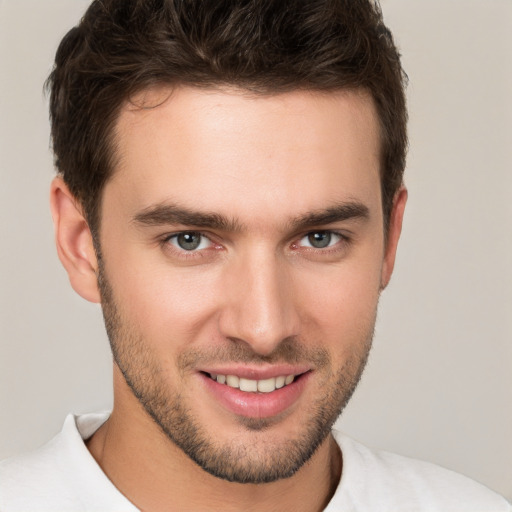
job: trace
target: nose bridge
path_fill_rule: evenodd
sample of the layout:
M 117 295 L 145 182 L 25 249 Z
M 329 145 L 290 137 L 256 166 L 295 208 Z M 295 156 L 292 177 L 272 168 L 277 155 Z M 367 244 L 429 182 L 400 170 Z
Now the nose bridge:
M 273 251 L 261 246 L 256 250 L 250 251 L 238 257 L 236 262 L 230 269 L 229 287 L 227 291 L 228 297 L 225 308 L 221 315 L 221 329 L 224 336 L 241 340 L 249 344 L 254 351 L 262 355 L 269 355 L 284 339 L 298 334 L 298 317 L 294 301 L 293 285 L 290 273 L 285 260 Z

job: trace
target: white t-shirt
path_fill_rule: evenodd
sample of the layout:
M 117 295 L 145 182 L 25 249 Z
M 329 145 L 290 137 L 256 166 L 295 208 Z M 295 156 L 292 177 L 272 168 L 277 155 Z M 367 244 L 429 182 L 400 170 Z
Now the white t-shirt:
M 339 486 L 324 512 L 512 512 L 512 506 L 500 496 L 474 481 L 453 472 L 431 464 L 384 452 L 376 452 L 337 432 L 333 432 L 343 454 L 343 470 Z M 108 413 L 67 416 L 62 431 L 54 439 L 36 451 L 0 462 L 0 512 L 135 512 L 139 510 L 117 490 L 91 456 L 83 441 L 91 436 L 108 419 Z

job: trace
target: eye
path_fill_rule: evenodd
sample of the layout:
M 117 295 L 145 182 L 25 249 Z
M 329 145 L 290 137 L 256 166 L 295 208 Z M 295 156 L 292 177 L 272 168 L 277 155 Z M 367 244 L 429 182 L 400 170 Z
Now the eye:
M 211 247 L 212 243 L 207 237 L 198 232 L 189 231 L 176 234 L 168 238 L 168 241 L 173 245 L 179 249 L 186 251 L 195 251 L 205 249 Z
M 305 236 L 299 241 L 299 245 L 313 248 L 318 249 L 322 249 L 334 246 L 340 241 L 342 240 L 342 236 L 331 231 L 318 231 L 309 233 Z

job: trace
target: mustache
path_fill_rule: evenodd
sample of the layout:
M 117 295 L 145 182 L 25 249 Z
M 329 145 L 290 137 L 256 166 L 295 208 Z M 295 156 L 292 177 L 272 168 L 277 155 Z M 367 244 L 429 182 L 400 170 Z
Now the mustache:
M 317 369 L 322 369 L 330 364 L 330 356 L 327 350 L 318 347 L 314 348 L 309 347 L 295 337 L 284 338 L 271 354 L 265 355 L 256 353 L 247 342 L 234 338 L 229 338 L 226 344 L 202 349 L 193 349 L 187 350 L 180 354 L 177 361 L 179 370 L 185 372 L 193 369 L 200 365 L 206 365 L 214 363 L 239 363 L 259 365 L 284 363 L 291 364 L 302 364 L 307 363 Z

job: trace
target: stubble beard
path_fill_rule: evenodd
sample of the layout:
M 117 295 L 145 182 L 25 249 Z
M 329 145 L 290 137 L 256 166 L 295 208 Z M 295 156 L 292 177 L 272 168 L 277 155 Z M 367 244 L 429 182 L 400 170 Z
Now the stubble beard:
M 162 377 L 164 373 L 159 362 L 151 350 L 150 344 L 125 321 L 115 302 L 112 289 L 107 278 L 100 258 L 98 281 L 101 294 L 104 320 L 114 359 L 126 382 L 145 410 L 170 440 L 205 471 L 216 477 L 232 482 L 258 484 L 272 482 L 292 476 L 309 460 L 331 432 L 332 426 L 350 399 L 360 379 L 367 361 L 373 337 L 374 320 L 363 335 L 357 351 L 352 352 L 340 369 L 333 373 L 330 364 L 330 355 L 323 349 L 308 349 L 293 338 L 285 340 L 271 356 L 262 357 L 250 352 L 246 345 L 231 341 L 232 345 L 224 351 L 223 360 L 242 362 L 283 362 L 292 363 L 314 361 L 316 368 L 325 370 L 326 384 L 322 389 L 322 395 L 304 414 L 300 433 L 291 439 L 273 439 L 270 431 L 275 419 L 257 418 L 239 418 L 240 426 L 258 436 L 268 433 L 264 443 L 241 443 L 234 440 L 221 444 L 215 438 L 215 432 L 208 431 L 207 425 L 200 425 L 186 404 L 178 389 L 171 389 Z M 202 354 L 190 352 L 182 354 L 178 361 L 177 371 L 182 373 L 203 358 Z

